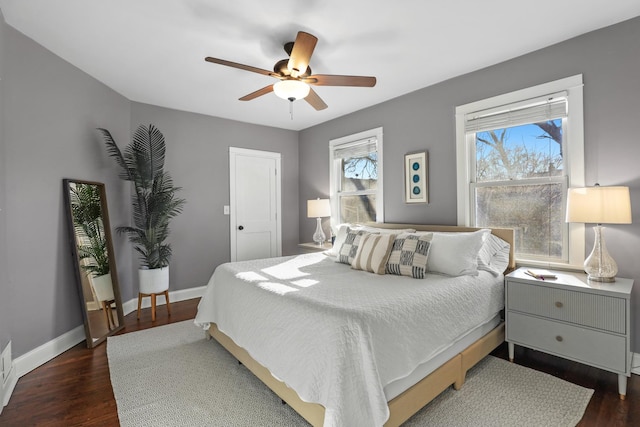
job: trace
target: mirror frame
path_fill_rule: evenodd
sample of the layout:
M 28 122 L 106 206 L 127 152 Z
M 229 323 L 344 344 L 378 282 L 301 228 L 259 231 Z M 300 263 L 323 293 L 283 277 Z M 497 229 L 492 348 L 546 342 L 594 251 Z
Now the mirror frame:
M 80 299 L 86 337 L 87 348 L 92 348 L 98 345 L 107 339 L 107 337 L 113 335 L 124 328 L 124 318 L 119 284 L 114 254 L 107 202 L 105 184 L 98 182 L 65 178 L 63 181 L 63 190 L 69 240 L 73 265 L 74 275 Z M 70 196 L 71 184 L 83 184 L 94 185 L 98 187 L 100 193 L 101 205 L 101 212 L 106 240 L 107 250 L 109 257 L 109 270 L 111 277 L 117 313 L 118 326 L 112 329 L 109 329 L 107 333 L 98 337 L 92 335 L 84 289 L 82 283 L 82 274 L 86 274 L 81 269 L 79 257 Z

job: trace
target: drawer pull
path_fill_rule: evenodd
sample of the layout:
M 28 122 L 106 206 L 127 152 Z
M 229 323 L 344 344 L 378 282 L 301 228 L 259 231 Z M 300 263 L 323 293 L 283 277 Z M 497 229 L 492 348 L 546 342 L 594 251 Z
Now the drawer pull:
M 557 336 L 555 337 L 556 341 L 561 342 L 563 341 L 563 337 L 561 336 Z
M 563 307 L 563 303 L 559 301 L 557 301 L 556 303 L 555 301 L 555 305 L 557 308 L 561 308 Z

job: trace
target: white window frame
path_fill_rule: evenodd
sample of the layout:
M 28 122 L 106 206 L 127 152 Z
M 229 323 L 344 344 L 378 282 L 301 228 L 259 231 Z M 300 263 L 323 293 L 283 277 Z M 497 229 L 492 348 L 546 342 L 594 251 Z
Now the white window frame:
M 472 158 L 474 138 L 468 138 L 465 129 L 465 116 L 476 112 L 522 102 L 563 91 L 567 93 L 568 105 L 568 117 L 565 129 L 565 148 L 567 154 L 563 160 L 568 180 L 568 188 L 585 186 L 584 169 L 584 135 L 583 112 L 583 83 L 582 74 L 573 76 L 456 107 L 456 152 L 457 184 L 457 225 L 474 226 L 473 211 L 475 204 L 472 188 L 475 177 L 474 172 L 475 158 Z M 526 259 L 516 259 L 521 264 L 582 269 L 585 253 L 585 241 L 584 224 L 570 223 L 568 227 L 568 262 L 557 262 Z
M 380 223 L 384 222 L 383 173 L 383 128 L 379 127 L 354 134 L 331 140 L 329 144 L 330 148 L 330 181 L 331 219 L 331 225 L 334 230 L 340 222 L 340 199 L 339 195 L 351 195 L 376 194 L 376 222 Z M 372 138 L 376 138 L 377 162 L 377 182 L 376 189 L 357 192 L 352 192 L 339 194 L 341 174 L 341 170 L 339 162 L 334 160 L 334 151 L 340 148 L 344 148 L 349 145 L 356 145 L 360 143 L 364 143 Z

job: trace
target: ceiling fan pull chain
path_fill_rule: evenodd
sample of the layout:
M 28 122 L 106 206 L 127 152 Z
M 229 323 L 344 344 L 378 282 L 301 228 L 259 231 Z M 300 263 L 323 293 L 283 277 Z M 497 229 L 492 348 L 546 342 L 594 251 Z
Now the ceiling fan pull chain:
M 296 99 L 292 98 L 289 98 L 289 103 L 290 101 L 289 108 L 289 109 L 291 120 L 293 120 L 293 101 Z

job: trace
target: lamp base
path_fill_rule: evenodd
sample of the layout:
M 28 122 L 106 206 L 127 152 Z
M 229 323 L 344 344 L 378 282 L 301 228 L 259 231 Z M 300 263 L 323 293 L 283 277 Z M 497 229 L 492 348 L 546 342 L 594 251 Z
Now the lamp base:
M 615 277 L 604 277 L 588 275 L 587 279 L 589 280 L 587 281 L 593 281 L 607 283 L 615 282 Z
M 588 280 L 599 282 L 615 282 L 615 277 L 618 271 L 617 265 L 607 250 L 604 239 L 604 227 L 597 225 L 593 227 L 595 236 L 594 237 L 594 246 L 592 251 L 588 258 L 585 260 L 584 267 L 585 271 L 588 275 Z
M 326 238 L 326 236 L 322 229 L 321 220 L 318 216 L 317 221 L 317 226 L 315 231 L 313 235 L 313 241 L 320 246 L 322 246 Z

